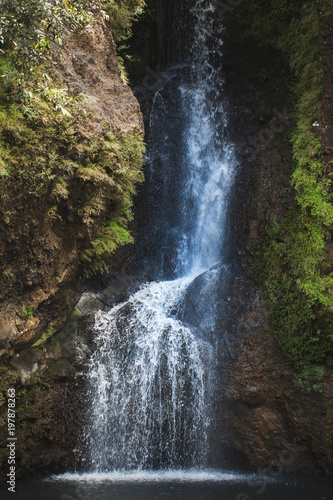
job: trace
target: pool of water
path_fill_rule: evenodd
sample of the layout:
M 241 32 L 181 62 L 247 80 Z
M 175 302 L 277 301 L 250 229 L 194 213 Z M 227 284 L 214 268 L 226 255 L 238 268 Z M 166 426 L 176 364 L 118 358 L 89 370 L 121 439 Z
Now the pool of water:
M 192 471 L 139 472 L 119 472 L 100 474 L 67 474 L 49 477 L 44 479 L 17 481 L 15 495 L 9 492 L 5 483 L 0 484 L 0 499 L 12 498 L 20 500 L 181 500 L 331 500 L 333 491 L 333 479 L 319 476 L 281 476 L 277 477 L 248 474 L 226 473 L 218 471 Z

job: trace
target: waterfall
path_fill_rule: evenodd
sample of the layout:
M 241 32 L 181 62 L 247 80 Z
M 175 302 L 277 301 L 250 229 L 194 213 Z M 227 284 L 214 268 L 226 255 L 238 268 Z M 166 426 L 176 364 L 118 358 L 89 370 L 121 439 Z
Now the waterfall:
M 157 92 L 152 110 L 150 136 L 147 159 L 150 169 L 149 179 L 155 211 L 150 220 L 151 227 L 157 228 L 159 252 L 158 257 L 159 272 L 157 281 L 145 284 L 126 302 L 117 305 L 108 312 L 97 312 L 94 326 L 96 349 L 90 360 L 88 401 L 89 415 L 86 437 L 90 468 L 94 471 L 203 467 L 209 465 L 210 442 L 214 415 L 214 391 L 217 377 L 214 290 L 223 270 L 228 195 L 232 184 L 235 164 L 233 149 L 227 139 L 227 126 L 221 69 L 216 62 L 221 58 L 222 44 L 220 40 L 221 28 L 215 20 L 213 1 L 198 0 L 192 11 L 196 20 L 195 35 L 187 67 L 173 68 L 174 82 L 170 92 L 166 88 Z M 203 318 L 195 320 L 187 308 L 193 294 L 208 306 Z

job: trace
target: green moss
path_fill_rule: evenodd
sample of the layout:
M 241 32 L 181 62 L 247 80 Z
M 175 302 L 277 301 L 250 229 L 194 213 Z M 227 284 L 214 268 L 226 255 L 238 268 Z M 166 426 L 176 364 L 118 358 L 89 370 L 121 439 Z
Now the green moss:
M 79 310 L 78 310 L 76 306 L 73 311 L 69 314 L 66 320 L 66 321 L 65 325 L 70 322 L 78 321 L 81 316 L 81 314 Z
M 332 339 L 333 317 L 333 274 L 327 259 L 327 246 L 333 222 L 333 212 L 331 188 L 331 181 L 327 176 L 322 153 L 323 147 L 312 126 L 315 121 L 322 122 L 322 73 L 319 43 L 319 25 L 316 1 L 256 0 L 244 3 L 234 12 L 244 29 L 245 37 L 252 37 L 257 45 L 270 46 L 282 53 L 295 77 L 290 90 L 296 118 L 296 126 L 290 138 L 294 162 L 294 169 L 291 179 L 291 184 L 294 190 L 294 199 L 290 201 L 283 220 L 272 221 L 261 257 L 264 274 L 263 283 L 272 313 L 272 321 L 277 341 L 287 360 L 297 369 L 306 374 L 303 378 L 309 386 L 311 377 L 316 382 L 316 366 L 333 366 L 333 344 Z
M 36 348 L 40 347 L 44 344 L 45 344 L 48 339 L 54 334 L 54 324 L 52 323 L 50 323 L 47 328 L 43 333 L 39 340 L 32 345 L 32 348 Z
M 84 124 L 86 117 L 84 104 L 64 93 L 54 101 L 45 99 L 45 85 L 39 90 L 40 74 L 36 74 L 35 91 L 31 88 L 29 102 L 24 106 L 12 99 L 9 94 L 1 94 L 6 82 L 0 81 L 0 165 L 5 165 L 6 175 L 0 177 L 0 193 L 6 213 L 15 215 L 15 199 L 23 197 L 29 206 L 37 205 L 40 215 L 45 214 L 41 224 L 50 227 L 64 227 L 71 218 L 72 236 L 76 238 L 83 275 L 89 275 L 103 267 L 102 260 L 115 251 L 118 246 L 131 241 L 127 226 L 132 216 L 131 210 L 132 198 L 136 191 L 136 185 L 143 180 L 142 170 L 144 146 L 141 132 L 112 133 L 107 125 L 100 127 L 92 139 L 86 134 Z M 61 107 L 67 110 L 67 115 L 58 108 L 60 98 Z M 56 89 L 56 82 L 52 82 Z M 32 110 L 30 115 L 28 108 Z
M 301 371 L 301 372 L 298 378 L 298 381 L 301 387 L 306 390 L 309 391 L 313 389 L 320 391 L 322 390 L 322 384 L 326 371 L 325 366 L 315 365 Z M 325 411 L 323 417 L 326 413 Z
M 0 376 L 1 387 L 3 391 L 7 391 L 10 388 L 15 387 L 20 380 L 19 373 L 15 370 L 3 364 Z
M 68 316 L 63 319 L 60 330 L 57 333 L 52 340 L 52 342 L 58 342 L 61 344 L 65 342 L 69 337 L 73 336 L 73 332 L 76 332 L 81 315 L 80 311 L 76 307 Z
M 293 90 L 296 100 L 296 128 L 291 138 L 295 167 L 291 182 L 294 189 L 296 204 L 288 213 L 283 222 L 277 225 L 275 231 L 271 236 L 266 253 L 267 275 L 266 284 L 273 307 L 273 321 L 279 343 L 288 359 L 298 369 L 305 367 L 311 376 L 310 368 L 312 364 L 325 363 L 333 366 L 333 342 L 329 334 L 332 324 L 333 300 L 333 276 L 326 262 L 327 254 L 327 242 L 333 221 L 332 197 L 329 191 L 331 181 L 325 176 L 325 167 L 322 161 L 322 146 L 312 129 L 312 123 L 321 118 L 321 83 L 322 77 L 319 53 L 318 20 L 315 4 L 307 4 L 300 19 L 293 19 L 279 46 L 284 50 L 297 77 L 297 82 Z M 315 319 L 319 320 L 320 328 L 316 324 Z
M 33 308 L 32 306 L 28 306 L 27 308 L 24 306 L 23 306 L 20 312 L 20 315 L 21 319 L 25 320 L 33 317 Z

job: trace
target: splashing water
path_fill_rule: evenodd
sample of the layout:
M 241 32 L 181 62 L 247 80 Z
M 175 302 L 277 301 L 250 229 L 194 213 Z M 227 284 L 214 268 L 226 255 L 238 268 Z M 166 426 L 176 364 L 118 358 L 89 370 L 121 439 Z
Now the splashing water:
M 92 458 L 99 470 L 108 470 L 110 463 L 116 469 L 128 468 L 169 467 L 178 463 L 181 457 L 182 464 L 200 464 L 204 461 L 207 427 L 209 423 L 207 412 L 205 394 L 210 382 L 209 375 L 203 368 L 213 362 L 213 348 L 208 342 L 198 340 L 191 330 L 177 319 L 177 308 L 191 278 L 173 281 L 154 283 L 145 286 L 127 302 L 114 308 L 107 314 L 99 313 L 96 318 L 96 325 L 98 348 L 92 362 L 92 382 L 97 391 L 94 398 L 91 432 L 94 442 L 103 443 L 103 448 L 92 446 Z
M 118 305 L 107 312 L 98 312 L 95 323 L 96 349 L 90 362 L 89 383 L 90 418 L 86 433 L 90 467 L 94 471 L 102 472 L 118 470 L 195 467 L 205 467 L 209 462 L 209 436 L 213 416 L 214 382 L 216 375 L 216 355 L 214 347 L 214 321 L 211 321 L 211 333 L 181 321 L 186 296 L 199 275 L 205 274 L 205 281 L 218 279 L 219 274 L 208 270 L 222 260 L 228 193 L 232 184 L 234 167 L 233 150 L 225 137 L 227 122 L 221 87 L 222 81 L 220 73 L 214 66 L 214 58 L 221 56 L 220 28 L 215 26 L 213 2 L 199 0 L 192 11 L 196 19 L 195 40 L 191 54 L 192 61 L 189 76 L 180 79 L 177 89 L 177 107 L 179 131 L 176 135 L 177 155 L 170 138 L 174 133 L 175 123 L 169 119 L 167 102 L 160 91 L 155 97 L 151 120 L 150 156 L 158 159 L 163 176 L 163 183 L 159 194 L 163 217 L 160 222 L 164 229 L 161 233 L 161 246 L 176 256 L 174 279 L 146 284 L 126 302 Z M 152 165 L 150 178 L 153 186 L 157 185 L 155 169 Z M 213 296 L 208 297 L 202 292 L 202 300 L 214 300 Z M 174 178 L 180 179 L 174 186 Z

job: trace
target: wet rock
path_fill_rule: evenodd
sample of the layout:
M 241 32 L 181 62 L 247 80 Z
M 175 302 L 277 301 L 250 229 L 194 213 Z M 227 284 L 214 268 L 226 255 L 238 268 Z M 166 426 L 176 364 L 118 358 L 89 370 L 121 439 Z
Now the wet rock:
M 244 308 L 238 320 L 237 334 L 239 340 L 234 346 L 237 355 L 228 363 L 227 376 L 224 377 L 224 402 L 220 403 L 224 422 L 227 428 L 227 440 L 231 456 L 243 455 L 243 461 L 248 467 L 267 470 L 277 463 L 285 471 L 321 472 L 327 474 L 333 474 L 333 458 L 331 452 L 333 445 L 333 436 L 331 430 L 333 423 L 333 411 L 330 394 L 333 390 L 333 370 L 328 371 L 322 384 L 322 389 L 308 391 L 301 388 L 297 380 L 297 374 L 286 364 L 275 342 L 263 304 L 258 303 L 257 291 L 253 290 L 250 295 L 256 294 L 257 298 L 250 301 L 252 305 Z M 280 455 L 286 455 L 294 457 L 286 463 L 276 458 Z
M 97 311 L 99 310 L 103 310 L 104 306 L 103 302 L 99 299 L 97 295 L 93 293 L 87 292 L 82 295 L 76 307 L 83 318 L 84 318 L 93 314 Z
M 13 386 L 18 393 L 19 411 L 18 439 L 20 443 L 19 474 L 26 475 L 49 470 L 61 470 L 74 465 L 75 459 L 73 451 L 79 439 L 79 434 L 86 411 L 83 392 L 84 377 L 79 377 L 77 372 L 85 369 L 90 352 L 85 335 L 84 320 L 91 326 L 95 310 L 107 307 L 104 300 L 93 293 L 81 299 L 82 324 L 76 318 L 66 323 L 66 318 L 78 302 L 83 291 L 83 284 L 78 280 L 79 256 L 79 246 L 83 242 L 77 236 L 79 225 L 70 212 L 59 222 L 49 223 L 50 195 L 46 192 L 46 199 L 27 200 L 22 196 L 15 198 L 14 210 L 4 215 L 0 232 L 7 236 L 0 239 L 0 264 L 2 276 L 0 291 L 0 354 L 2 361 L 0 368 L 0 383 L 2 390 Z M 121 81 L 115 44 L 109 28 L 101 17 L 79 33 L 72 32 L 60 48 L 52 48 L 53 66 L 53 75 L 67 86 L 71 95 L 77 95 L 81 92 L 97 99 L 87 105 L 88 114 L 76 123 L 83 135 L 92 141 L 106 124 L 111 131 L 119 133 L 134 132 L 143 133 L 143 122 L 139 105 L 130 88 Z M 7 474 L 7 464 L 5 423 L 6 419 L 5 407 L 0 408 L 0 473 Z M 80 161 L 81 153 L 73 147 L 68 154 L 73 161 Z M 38 339 L 40 343 L 35 349 L 30 348 Z M 29 310 L 29 318 L 22 313 Z M 43 123 L 46 127 L 48 122 L 44 117 Z
M 259 260 L 265 235 L 272 219 L 284 220 L 284 201 L 294 199 L 289 185 L 292 168 L 290 145 L 277 134 L 260 141 L 262 128 L 266 126 L 271 130 L 271 121 L 266 115 L 276 116 L 279 120 L 272 123 L 273 128 L 288 127 L 287 120 L 281 122 L 273 110 L 278 108 L 281 117 L 284 98 L 276 95 L 270 111 L 264 94 L 256 94 L 256 85 L 244 69 L 237 53 L 232 66 L 232 49 L 230 41 L 225 40 L 229 50 L 229 64 L 230 72 L 226 72 L 226 86 L 232 106 L 229 110 L 232 122 L 229 131 L 240 159 L 229 211 L 229 225 L 230 247 L 238 249 L 237 259 L 244 273 L 243 278 L 234 279 L 234 287 L 229 290 L 230 304 L 237 302 L 239 307 L 234 309 L 227 303 L 224 307 L 225 318 L 221 319 L 220 334 L 222 339 L 227 329 L 229 338 L 234 339 L 232 359 L 228 354 L 228 342 L 222 343 L 221 350 L 220 428 L 221 442 L 226 446 L 228 462 L 237 467 L 240 463 L 246 468 L 271 470 L 314 472 L 333 475 L 333 408 L 332 404 L 333 384 L 333 371 L 328 369 L 320 389 L 305 390 L 298 384 L 298 375 L 284 360 L 275 342 L 269 314 L 260 292 L 253 285 L 253 264 Z M 330 44 L 322 45 L 322 54 L 324 59 L 325 110 L 326 120 L 316 126 L 318 135 L 326 148 L 326 158 L 329 174 L 332 155 L 331 133 L 333 122 L 332 103 L 333 85 L 331 68 L 333 51 L 332 24 L 332 6 L 330 0 L 322 0 L 321 38 Z M 328 250 L 328 261 L 332 261 L 330 244 Z M 220 463 L 224 466 L 228 465 L 222 455 Z M 278 237 L 282 242 L 285 236 L 282 232 Z M 229 31 L 232 40 L 234 35 Z
M 37 372 L 38 368 L 38 363 L 41 357 L 41 353 L 37 351 L 28 350 L 20 354 L 16 354 L 16 355 L 11 361 L 12 366 L 18 370 L 20 376 L 21 382 L 23 386 L 29 385 L 33 375 Z
M 263 405 L 268 398 L 267 389 L 260 384 L 257 385 L 253 382 L 249 382 L 246 386 L 241 389 L 240 397 L 242 402 L 244 402 L 252 406 L 259 406 Z
M 76 375 L 76 371 L 74 367 L 65 359 L 60 359 L 53 362 L 48 362 L 44 370 L 41 371 L 41 376 L 42 380 L 49 381 L 53 383 L 55 379 L 66 379 L 66 380 L 74 378 Z

